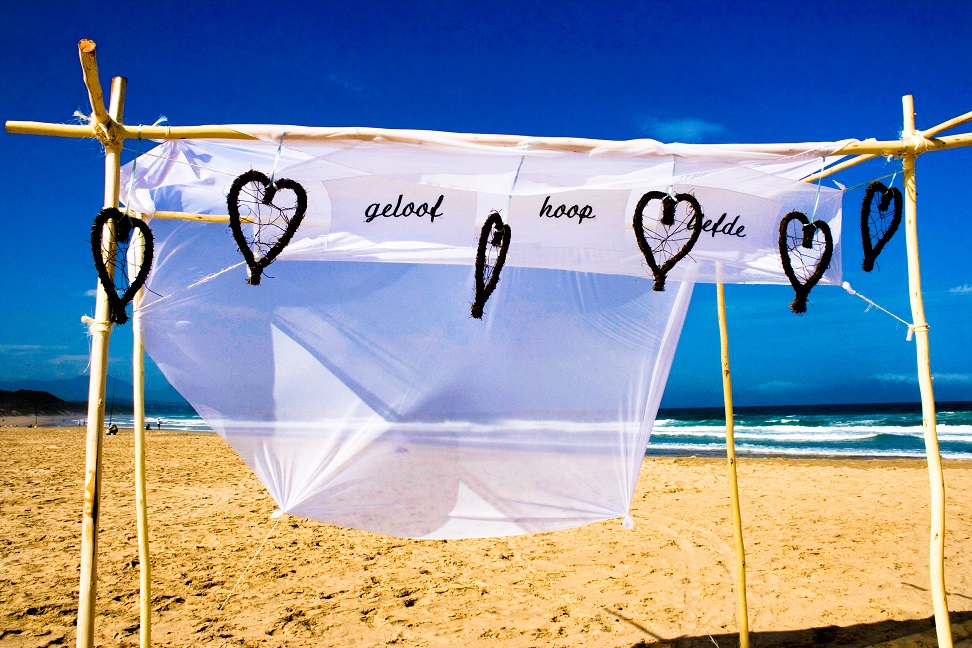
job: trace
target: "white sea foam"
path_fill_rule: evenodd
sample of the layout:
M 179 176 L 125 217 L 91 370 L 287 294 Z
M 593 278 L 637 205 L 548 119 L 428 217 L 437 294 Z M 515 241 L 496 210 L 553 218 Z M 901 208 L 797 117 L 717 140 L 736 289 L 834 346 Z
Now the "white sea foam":
M 837 457 L 860 458 L 908 458 L 923 459 L 925 455 L 924 450 L 868 450 L 842 447 L 824 448 L 802 448 L 767 446 L 758 446 L 738 443 L 735 448 L 738 455 L 763 455 L 801 457 Z M 650 444 L 648 450 L 649 455 L 665 454 L 686 455 L 707 454 L 725 454 L 725 444 Z M 942 457 L 946 459 L 961 460 L 972 460 L 972 452 L 950 452 L 942 450 Z

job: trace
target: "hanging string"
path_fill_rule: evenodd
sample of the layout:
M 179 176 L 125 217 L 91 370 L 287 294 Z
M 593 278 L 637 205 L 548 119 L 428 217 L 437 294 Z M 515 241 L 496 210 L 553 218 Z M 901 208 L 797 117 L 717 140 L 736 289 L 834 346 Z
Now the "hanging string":
M 185 287 L 167 295 L 161 297 L 147 304 L 139 306 L 138 311 L 144 311 L 148 308 L 165 300 L 203 284 L 246 264 L 245 260 L 238 263 L 211 274 Z
M 822 178 L 818 178 L 814 204 L 813 211 L 809 219 L 812 224 L 816 220 L 815 217 L 818 209 L 821 186 L 822 182 Z M 820 174 L 822 174 L 825 168 L 826 164 L 826 157 L 821 157 L 821 169 Z
M 284 129 L 281 129 L 280 139 L 278 145 L 273 165 L 273 168 L 269 176 L 270 186 L 275 187 L 275 174 L 279 163 L 283 141 L 284 141 L 285 133 Z
M 142 124 L 139 124 L 137 135 L 137 144 L 135 154 L 135 156 L 132 161 L 132 167 L 130 173 L 129 184 L 125 200 L 126 208 L 125 206 L 124 216 L 128 217 L 131 204 L 131 198 L 136 174 L 137 162 L 140 151 Z
M 193 163 L 187 161 L 165 156 L 148 151 L 141 155 L 154 158 L 175 164 L 180 164 L 201 170 L 208 171 L 214 173 L 236 178 L 239 174 L 233 173 Z M 123 151 L 134 151 L 136 150 L 128 147 L 123 147 Z
M 887 174 L 859 184 L 848 187 L 841 186 L 842 192 L 846 193 L 868 186 L 874 182 L 877 181 L 883 180 L 890 177 L 893 180 L 900 171 L 900 169 L 893 173 Z M 889 182 L 889 187 L 892 185 Z
M 141 141 L 141 132 L 143 125 L 139 124 L 137 132 L 137 143 L 130 173 L 129 184 L 125 202 L 126 205 L 124 215 L 128 217 L 131 206 L 131 197 L 135 178 L 138 158 L 141 153 L 140 149 Z M 157 126 L 168 120 L 163 114 L 151 126 Z M 122 150 L 132 150 L 123 146 Z
M 887 186 L 889 187 L 889 188 L 893 186 L 896 177 L 901 169 L 899 168 L 900 169 L 896 169 L 889 182 Z
M 238 579 L 230 591 L 226 598 L 219 607 L 218 610 L 222 610 L 233 594 L 238 586 L 242 581 L 247 572 L 273 533 L 279 523 L 283 513 L 277 509 L 271 516 L 271 518 L 276 518 L 276 520 L 265 538 L 240 575 Z
M 506 208 L 507 224 L 509 224 L 510 208 L 513 194 L 518 181 L 519 176 L 522 165 L 525 159 L 525 156 L 521 156 L 508 197 L 508 200 Z
M 844 281 L 842 286 L 849 294 L 860 298 L 869 304 L 865 312 L 872 307 L 876 308 L 902 323 L 908 327 L 908 332 L 906 336 L 906 341 L 911 341 L 914 333 L 918 328 L 913 324 L 907 321 L 884 308 L 872 300 L 854 290 L 848 282 Z M 928 326 L 924 325 L 923 330 L 927 330 Z

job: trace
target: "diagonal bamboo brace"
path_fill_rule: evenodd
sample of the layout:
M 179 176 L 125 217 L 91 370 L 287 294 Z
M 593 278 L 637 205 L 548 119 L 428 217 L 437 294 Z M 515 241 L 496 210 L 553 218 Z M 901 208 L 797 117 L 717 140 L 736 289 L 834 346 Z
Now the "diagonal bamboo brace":
M 84 82 L 88 92 L 90 104 L 93 112 L 93 123 L 104 124 L 111 120 L 105 107 L 102 87 L 100 82 L 96 57 L 96 43 L 88 39 L 81 39 L 78 44 L 79 54 Z
M 94 135 L 100 140 L 107 150 L 121 150 L 124 138 L 119 131 L 120 124 L 116 123 L 116 119 L 105 109 L 103 92 L 99 76 L 96 55 L 96 45 L 94 41 L 87 39 L 82 39 L 78 45 L 84 83 L 87 89 L 92 110 L 92 114 L 89 120 L 91 129 Z M 117 122 L 122 120 L 118 117 Z

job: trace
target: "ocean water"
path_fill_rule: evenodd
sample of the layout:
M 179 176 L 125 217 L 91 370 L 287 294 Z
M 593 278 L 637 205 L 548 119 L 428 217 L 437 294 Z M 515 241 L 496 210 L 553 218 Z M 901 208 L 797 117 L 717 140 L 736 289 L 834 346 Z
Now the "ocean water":
M 841 457 L 860 458 L 924 457 L 925 451 L 920 404 L 914 403 L 875 404 L 751 407 L 736 407 L 735 412 L 736 455 L 745 456 Z M 725 422 L 722 408 L 662 409 L 656 419 L 647 453 L 651 456 L 665 455 L 684 456 L 725 456 Z M 964 402 L 943 402 L 937 404 L 937 429 L 942 456 L 951 459 L 972 459 L 972 401 Z M 211 432 L 209 427 L 190 407 L 177 405 L 147 406 L 147 420 L 154 430 L 159 420 L 164 431 Z M 132 416 L 115 414 L 111 419 L 123 428 L 132 426 Z
M 807 406 L 739 407 L 734 410 L 734 432 L 737 456 L 855 457 L 859 458 L 900 457 L 924 458 L 925 454 L 921 409 L 919 403 L 892 403 L 885 404 L 823 405 Z M 725 420 L 722 408 L 662 410 L 657 417 L 648 451 L 649 455 L 725 456 Z M 954 459 L 972 459 L 972 402 L 937 402 L 937 431 L 942 457 Z

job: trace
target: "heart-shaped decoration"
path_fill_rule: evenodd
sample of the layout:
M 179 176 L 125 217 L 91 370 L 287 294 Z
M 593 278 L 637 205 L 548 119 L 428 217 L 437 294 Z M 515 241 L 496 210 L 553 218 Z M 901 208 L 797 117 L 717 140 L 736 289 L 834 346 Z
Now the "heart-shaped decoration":
M 110 207 L 102 210 L 95 218 L 91 232 L 91 248 L 96 269 L 101 283 L 106 293 L 109 305 L 109 320 L 114 323 L 123 324 L 129 320 L 125 308 L 133 299 L 145 282 L 151 269 L 154 252 L 154 240 L 152 232 L 148 225 L 140 219 L 125 215 L 116 208 Z M 142 257 L 134 278 L 129 276 L 127 257 L 132 241 L 133 230 L 137 230 L 141 233 Z M 114 223 L 114 242 L 104 240 L 105 226 L 110 222 Z M 115 279 L 126 278 L 129 286 L 120 296 L 116 287 L 122 282 Z
M 779 231 L 779 248 L 784 271 L 796 294 L 795 298 L 790 305 L 791 312 L 800 314 L 806 311 L 807 298 L 811 290 L 823 276 L 830 264 L 833 251 L 833 240 L 831 230 L 826 222 L 817 219 L 812 224 L 804 213 L 794 211 L 787 214 L 781 221 Z M 793 221 L 801 224 L 799 231 L 791 234 L 788 229 Z M 819 231 L 823 236 L 822 244 L 818 244 L 815 234 Z
M 471 308 L 472 318 L 482 319 L 485 304 L 497 286 L 510 243 L 511 235 L 511 228 L 504 223 L 499 213 L 494 210 L 488 217 L 482 228 L 479 238 L 475 267 L 475 298 Z
M 663 292 L 667 273 L 682 259 L 689 254 L 702 232 L 703 220 L 703 210 L 693 194 L 679 193 L 673 197 L 661 191 L 652 191 L 643 195 L 636 207 L 633 220 L 633 227 L 639 247 L 654 276 L 653 290 Z M 662 200 L 662 215 L 659 223 L 667 229 L 664 234 L 644 227 L 644 210 L 652 200 Z M 676 224 L 676 208 L 682 201 L 689 205 L 687 220 Z M 682 247 L 674 247 L 683 241 Z
M 889 188 L 878 181 L 874 181 L 866 188 L 861 211 L 861 230 L 864 255 L 862 269 L 866 272 L 872 271 L 875 261 L 885 246 L 895 233 L 900 224 L 902 213 L 902 194 L 897 188 Z M 873 200 L 876 194 L 880 194 L 880 199 L 877 205 L 877 215 L 873 217 L 872 206 Z
M 261 172 L 251 169 L 234 180 L 227 197 L 227 203 L 233 236 L 248 267 L 248 284 L 259 285 L 263 272 L 289 243 L 303 219 L 307 205 L 306 192 L 300 184 L 291 179 L 280 179 L 273 181 Z M 282 208 L 272 203 L 280 190 L 291 190 L 295 196 L 295 206 Z M 256 226 L 253 240 L 248 239 L 243 230 L 243 219 L 241 209 L 246 212 L 245 217 Z M 273 240 L 273 234 L 278 234 L 277 239 Z

